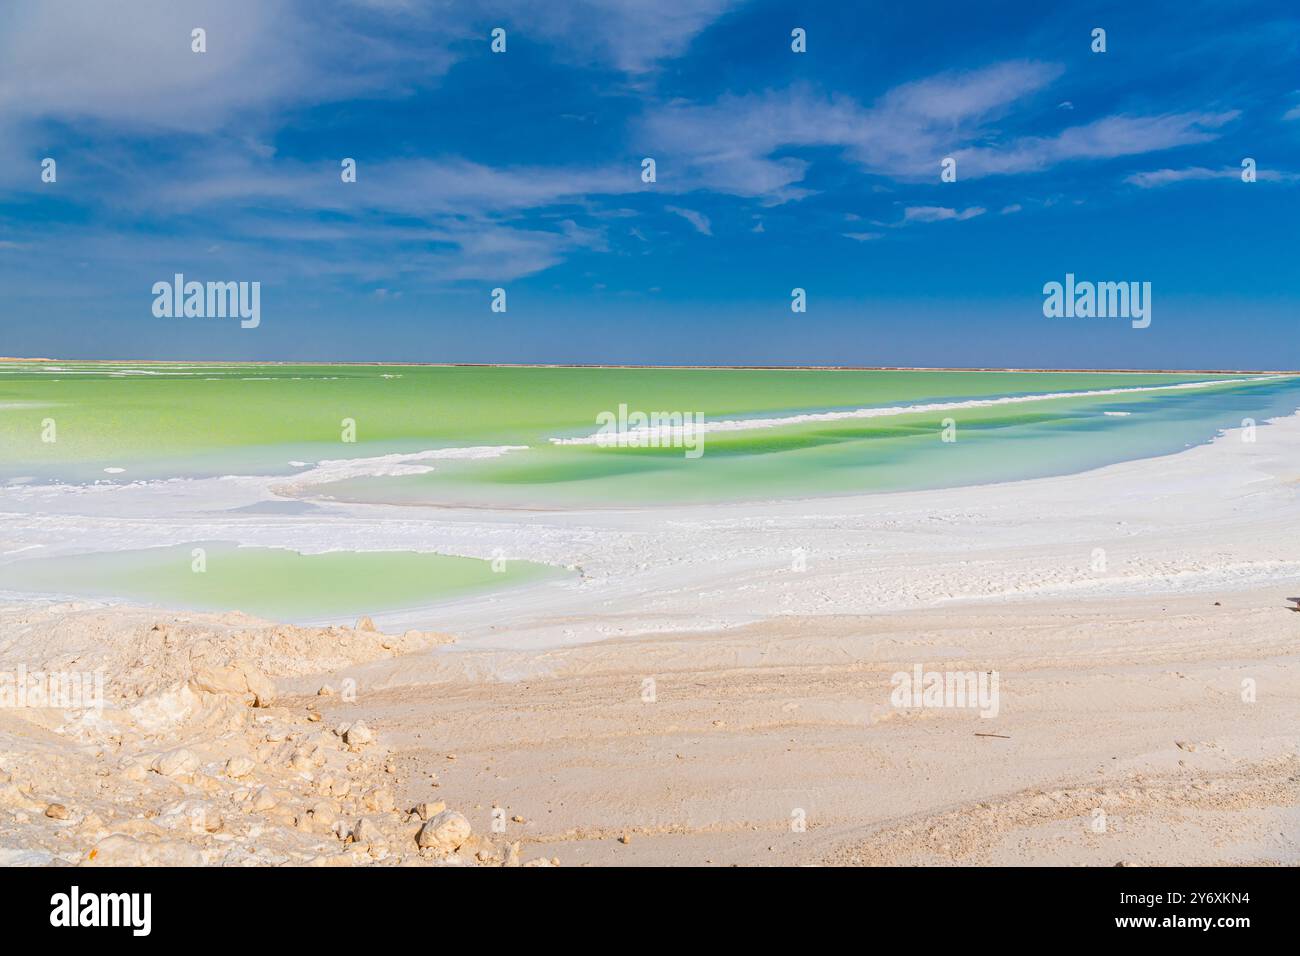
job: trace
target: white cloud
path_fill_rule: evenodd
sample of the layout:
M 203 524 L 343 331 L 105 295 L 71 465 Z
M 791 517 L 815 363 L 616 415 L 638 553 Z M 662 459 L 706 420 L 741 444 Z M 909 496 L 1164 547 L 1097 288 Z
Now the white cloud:
M 1063 72 L 1060 66 L 1027 61 L 1010 61 L 962 73 L 947 73 L 898 86 L 866 108 L 849 97 L 824 95 L 805 85 L 746 95 L 727 95 L 710 104 L 671 102 L 651 112 L 644 121 L 638 141 L 648 155 L 658 156 L 661 185 L 670 190 L 706 189 L 779 203 L 810 195 L 803 183 L 810 162 L 788 152 L 798 148 L 837 147 L 867 172 L 906 181 L 936 180 L 941 158 L 955 156 L 962 180 L 987 176 L 1042 171 L 1065 162 L 1110 159 L 1210 141 L 1220 136 L 1220 129 L 1238 116 L 1238 111 L 1173 113 L 1148 116 L 1116 115 L 1065 129 L 1054 135 L 1005 138 L 992 126 L 1015 106 L 1048 86 Z
M 1238 110 L 1213 113 L 1182 113 L 1147 116 L 1116 115 L 1067 129 L 1051 137 L 1021 137 L 1004 146 L 980 146 L 960 150 L 955 154 L 963 177 L 1038 172 L 1065 162 L 1083 160 L 1099 160 L 1139 154 L 1210 141 L 1218 137 L 1218 129 L 1238 117 Z
M 693 210 L 674 206 L 665 206 L 665 210 L 682 217 L 694 227 L 698 233 L 708 236 L 712 236 L 710 220 L 703 214 Z
M 1130 174 L 1124 181 L 1144 189 L 1156 188 L 1181 182 L 1215 180 L 1241 181 L 1241 167 L 1230 166 L 1221 168 L 1189 167 L 1177 169 L 1167 168 Z M 1300 178 L 1297 174 L 1288 172 L 1269 169 L 1256 169 L 1256 179 L 1265 182 L 1292 182 Z
M 393 70 L 403 55 L 395 42 L 368 37 L 357 27 L 363 18 L 329 17 L 327 3 L 318 7 L 282 0 L 255 2 L 192 0 L 181 5 L 170 0 L 132 0 L 128 3 L 105 3 L 100 0 L 11 0 L 5 12 L 5 29 L 0 35 L 0 112 L 16 122 L 44 119 L 95 122 L 145 131 L 220 132 L 236 115 L 245 118 L 261 109 L 292 103 L 317 102 L 365 91 L 379 91 L 394 81 Z M 425 76 L 441 74 L 453 60 L 449 54 L 433 48 L 420 58 Z M 191 30 L 197 26 L 207 30 L 207 53 L 191 51 Z
M 0 143 L 10 145 L 2 159 L 15 155 L 14 142 L 39 140 L 29 125 L 49 120 L 99 124 L 105 132 L 226 134 L 238 123 L 239 135 L 274 123 L 283 109 L 365 95 L 397 98 L 439 81 L 468 48 L 464 41 L 478 36 L 487 47 L 487 16 L 500 16 L 521 34 L 515 41 L 549 44 L 560 52 L 636 73 L 648 72 L 658 61 L 682 54 L 697 35 L 742 0 L 577 0 L 564 4 L 516 0 L 445 0 L 437 4 L 396 0 L 130 0 L 5 0 L 0 17 Z M 191 29 L 207 30 L 207 52 L 191 51 Z
M 477 0 L 479 10 L 506 17 L 530 39 L 540 38 L 563 49 L 571 59 L 608 64 L 632 74 L 647 72 L 661 61 L 682 55 L 697 36 L 717 19 L 741 5 L 744 0 L 567 0 L 561 3 L 538 0 Z
M 971 207 L 961 210 L 948 207 L 926 206 L 906 208 L 904 212 L 904 221 L 926 223 L 944 221 L 962 221 L 977 217 L 985 213 L 986 209 L 979 207 Z

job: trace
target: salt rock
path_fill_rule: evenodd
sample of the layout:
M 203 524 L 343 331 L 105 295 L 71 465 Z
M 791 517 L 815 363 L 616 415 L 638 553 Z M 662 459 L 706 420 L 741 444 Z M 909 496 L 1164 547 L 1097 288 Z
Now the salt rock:
M 222 783 L 215 778 L 202 773 L 196 773 L 193 780 L 194 784 L 201 790 L 209 794 L 216 794 L 224 790 Z
M 119 834 L 128 833 L 138 836 L 160 831 L 164 829 L 175 831 L 187 830 L 195 834 L 220 832 L 225 824 L 218 807 L 201 800 L 185 800 L 166 807 L 160 815 L 154 818 L 159 830 L 127 830 L 125 823 L 117 829 Z
M 202 808 L 201 813 L 192 813 L 190 817 L 191 829 L 200 828 L 208 833 L 217 833 L 222 831 L 225 821 L 220 811 L 213 807 L 209 806 Z
M 427 821 L 432 817 L 440 813 L 446 809 L 445 803 L 441 801 L 435 802 L 423 802 L 415 806 L 412 811 L 423 821 Z
M 373 733 L 362 720 L 358 720 L 349 726 L 343 734 L 344 741 L 351 747 L 358 747 L 371 743 L 374 739 Z
M 376 632 L 376 628 L 372 619 L 368 616 L 364 616 L 359 618 L 354 629 L 357 631 Z
M 276 689 L 273 681 L 258 670 L 246 667 L 245 673 L 248 689 L 254 696 L 254 706 L 261 708 L 270 707 L 276 697 Z
M 363 802 L 368 809 L 380 812 L 387 812 L 395 809 L 395 799 L 392 789 L 385 787 L 376 787 L 366 792 L 363 798 Z
M 190 844 L 177 841 L 149 842 L 121 834 L 114 834 L 99 842 L 79 865 L 85 866 L 133 867 L 166 866 L 196 867 L 204 864 L 204 857 L 200 850 Z
M 0 805 L 8 806 L 17 810 L 44 811 L 45 804 L 37 800 L 21 788 L 19 784 L 13 782 L 0 785 Z
M 196 689 L 210 693 L 221 694 L 243 694 L 249 689 L 243 670 L 235 665 L 217 666 L 205 665 L 195 669 L 191 681 Z
M 295 825 L 297 819 L 297 815 L 292 807 L 282 803 L 278 803 L 266 812 L 266 817 L 273 822 L 275 822 L 287 827 L 291 827 Z
M 386 842 L 383 833 L 373 821 L 363 816 L 358 820 L 351 833 L 353 842 L 365 846 L 380 844 Z
M 276 695 L 274 682 L 255 667 L 242 662 L 221 666 L 203 665 L 195 669 L 191 678 L 191 685 L 198 690 L 216 694 L 242 695 L 252 693 L 255 707 L 269 707 L 274 700 Z
M 199 766 L 199 758 L 190 750 L 183 748 L 178 749 L 159 755 L 152 763 L 151 768 L 154 772 L 170 777 L 193 773 Z
M 472 832 L 471 824 L 463 815 L 455 811 L 444 810 L 433 817 L 423 825 L 416 837 L 417 845 L 423 848 L 432 848 L 449 851 L 454 851 L 468 840 Z
M 252 773 L 256 765 L 252 759 L 246 756 L 241 755 L 237 755 L 230 758 L 227 762 L 225 768 L 225 772 L 226 776 L 232 779 L 239 779 L 247 776 Z
M 337 807 L 326 801 L 318 801 L 309 808 L 313 823 L 319 827 L 326 830 L 333 829 L 338 819 Z
M 264 812 L 276 807 L 278 801 L 275 796 L 269 788 L 264 786 L 258 790 L 253 800 L 252 807 L 253 811 Z
M 312 770 L 316 765 L 311 754 L 303 750 L 299 749 L 293 755 L 289 762 L 289 766 L 294 770 L 300 772 L 304 772 Z
M 64 820 L 68 819 L 69 812 L 66 806 L 56 803 L 52 803 L 45 808 L 44 815 L 50 819 Z

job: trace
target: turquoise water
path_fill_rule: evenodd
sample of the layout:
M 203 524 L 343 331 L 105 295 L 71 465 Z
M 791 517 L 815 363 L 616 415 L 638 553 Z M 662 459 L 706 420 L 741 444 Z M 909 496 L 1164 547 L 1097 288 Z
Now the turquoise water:
M 523 446 L 493 457 L 405 462 L 403 468 L 360 467 L 340 481 L 295 483 L 282 494 L 411 504 L 552 508 L 827 495 L 973 484 L 1078 471 L 1122 460 L 1165 454 L 1211 439 L 1223 429 L 1295 412 L 1300 406 L 1300 376 L 1263 378 L 1157 373 L 411 367 L 407 366 L 129 365 L 100 363 L 0 364 L 0 480 L 115 482 L 224 475 L 299 475 L 317 462 L 416 454 L 435 449 Z M 706 431 L 698 458 L 680 447 L 612 447 L 554 442 L 590 436 L 618 408 L 700 414 L 709 428 L 721 421 L 765 419 L 769 427 Z M 1067 396 L 1007 404 L 986 404 L 1004 397 L 1062 394 Z M 860 409 L 891 409 L 897 413 L 867 417 L 833 417 Z M 1210 383 L 1206 388 L 1169 388 L 1186 383 Z M 978 407 L 950 407 L 965 400 L 983 403 Z M 1123 394 L 1080 394 L 1119 388 Z
M 1172 453 L 1210 440 L 1222 430 L 1300 410 L 1300 381 L 1289 379 L 1192 391 L 1050 400 L 1036 403 L 814 423 L 705 435 L 701 457 L 688 460 L 679 448 L 634 449 L 563 446 L 537 448 L 485 462 L 450 464 L 426 475 L 356 479 L 335 483 L 320 491 L 340 500 L 508 506 L 575 507 L 664 502 L 700 502 L 848 494 L 968 485 L 1072 473 L 1116 462 Z M 943 441 L 945 419 L 952 419 L 954 441 Z
M 236 610 L 279 619 L 345 619 L 350 616 L 419 607 L 455 597 L 559 577 L 560 571 L 524 561 L 494 562 L 435 554 L 393 551 L 302 553 L 282 548 L 245 548 L 217 541 L 165 547 L 27 559 L 3 567 L 4 589 L 30 594 L 120 599 L 195 610 L 218 611 Z

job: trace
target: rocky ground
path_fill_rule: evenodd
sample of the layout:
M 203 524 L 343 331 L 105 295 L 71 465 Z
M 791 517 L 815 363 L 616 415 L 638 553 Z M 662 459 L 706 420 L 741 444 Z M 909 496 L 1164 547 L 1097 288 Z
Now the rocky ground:
M 0 618 L 0 672 L 28 682 L 26 705 L 0 707 L 0 864 L 110 866 L 171 865 L 553 865 L 549 857 L 522 862 L 519 844 L 475 833 L 466 817 L 437 798 L 437 780 L 423 779 L 419 799 L 398 802 L 395 793 L 412 791 L 384 740 L 360 718 L 336 722 L 324 715 L 349 690 L 323 683 L 314 695 L 280 696 L 275 681 L 387 658 L 448 642 L 443 634 L 409 632 L 400 638 L 380 634 L 366 618 L 353 627 L 308 628 L 274 625 L 238 615 L 178 615 L 65 606 L 6 611 Z M 47 707 L 36 693 L 42 673 L 102 674 L 103 705 L 80 708 Z

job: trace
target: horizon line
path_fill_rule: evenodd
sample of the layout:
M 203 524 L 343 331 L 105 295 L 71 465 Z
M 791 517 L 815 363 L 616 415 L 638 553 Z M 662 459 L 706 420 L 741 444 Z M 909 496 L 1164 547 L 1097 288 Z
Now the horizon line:
M 928 366 L 788 365 L 639 364 L 623 363 L 541 363 L 356 361 L 232 360 L 194 359 L 94 359 L 0 356 L 0 363 L 60 363 L 154 365 L 238 365 L 261 366 L 458 368 L 538 368 L 757 371 L 873 371 L 1063 373 L 1300 375 L 1300 370 L 1228 369 L 1070 368 L 1062 367 Z

